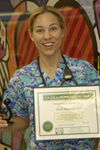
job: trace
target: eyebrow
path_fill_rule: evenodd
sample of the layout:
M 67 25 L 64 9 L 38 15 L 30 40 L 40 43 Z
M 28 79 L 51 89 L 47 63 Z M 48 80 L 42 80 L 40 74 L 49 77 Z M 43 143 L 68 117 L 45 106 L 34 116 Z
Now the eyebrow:
M 53 23 L 49 26 L 55 25 L 59 25 L 56 23 Z
M 43 28 L 43 26 L 39 25 L 35 27 L 33 28 Z M 58 25 L 57 23 L 54 23 L 50 24 L 51 25 L 49 26 Z

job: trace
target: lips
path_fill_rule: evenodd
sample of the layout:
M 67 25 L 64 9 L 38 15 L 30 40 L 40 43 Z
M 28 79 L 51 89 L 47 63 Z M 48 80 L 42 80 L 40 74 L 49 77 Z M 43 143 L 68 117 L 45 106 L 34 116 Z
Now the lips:
M 51 42 L 53 43 L 48 43 L 42 44 L 47 47 L 50 47 L 55 43 Z

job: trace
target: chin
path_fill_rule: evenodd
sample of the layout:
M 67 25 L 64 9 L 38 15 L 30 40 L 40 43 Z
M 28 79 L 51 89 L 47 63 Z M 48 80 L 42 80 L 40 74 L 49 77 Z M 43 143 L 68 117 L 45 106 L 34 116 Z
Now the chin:
M 53 53 L 47 53 L 44 55 L 49 56 L 53 56 L 55 54 Z

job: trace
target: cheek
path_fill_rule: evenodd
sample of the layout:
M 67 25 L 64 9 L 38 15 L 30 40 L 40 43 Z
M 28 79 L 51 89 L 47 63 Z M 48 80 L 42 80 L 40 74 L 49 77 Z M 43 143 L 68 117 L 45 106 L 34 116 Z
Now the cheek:
M 42 36 L 35 36 L 34 39 L 35 44 L 36 43 L 40 43 L 42 40 Z
M 61 39 L 62 41 L 63 36 L 62 32 L 58 32 L 58 33 L 54 35 L 55 39 L 60 41 Z
M 35 38 L 34 43 L 37 48 L 38 50 L 41 45 L 41 40 L 38 36 L 38 38 Z
M 63 39 L 61 35 L 57 37 L 58 42 L 62 41 L 62 39 Z

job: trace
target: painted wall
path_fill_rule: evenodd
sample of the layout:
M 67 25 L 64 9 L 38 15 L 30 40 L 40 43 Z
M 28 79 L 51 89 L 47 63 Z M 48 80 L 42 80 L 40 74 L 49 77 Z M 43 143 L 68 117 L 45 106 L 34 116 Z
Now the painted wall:
M 33 60 L 37 59 L 38 53 L 34 43 L 32 43 L 30 39 L 27 31 L 27 27 L 28 19 L 32 11 L 40 6 L 45 5 L 50 5 L 55 7 L 61 11 L 65 19 L 67 28 L 63 42 L 61 46 L 61 52 L 66 55 L 71 57 L 83 59 L 89 61 L 97 70 L 100 75 L 100 0 L 0 0 L 0 96 L 2 101 L 4 91 L 5 91 L 9 80 L 15 71 L 25 65 L 29 64 Z M 27 130 L 23 132 L 5 133 L 0 134 L 0 150 L 26 150 L 28 141 L 29 128 Z

